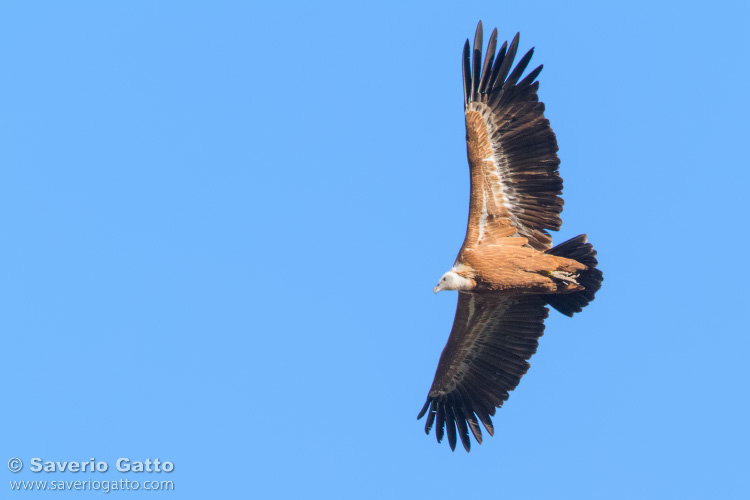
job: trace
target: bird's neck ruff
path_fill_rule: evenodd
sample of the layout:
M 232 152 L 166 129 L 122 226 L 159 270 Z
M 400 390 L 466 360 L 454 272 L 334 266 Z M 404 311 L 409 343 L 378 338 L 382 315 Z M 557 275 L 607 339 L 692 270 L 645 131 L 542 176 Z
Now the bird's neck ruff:
M 470 291 L 476 287 L 476 282 L 473 278 L 473 274 L 469 273 L 465 270 L 458 270 L 454 268 L 444 275 L 448 280 L 447 286 L 443 288 L 447 290 Z

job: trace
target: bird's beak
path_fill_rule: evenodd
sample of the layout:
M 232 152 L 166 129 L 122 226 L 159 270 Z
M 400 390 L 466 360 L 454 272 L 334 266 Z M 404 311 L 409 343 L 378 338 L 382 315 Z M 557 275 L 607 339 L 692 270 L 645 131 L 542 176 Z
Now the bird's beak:
M 438 285 L 434 287 L 433 290 L 434 293 L 437 293 L 442 290 L 440 287 L 440 285 Z

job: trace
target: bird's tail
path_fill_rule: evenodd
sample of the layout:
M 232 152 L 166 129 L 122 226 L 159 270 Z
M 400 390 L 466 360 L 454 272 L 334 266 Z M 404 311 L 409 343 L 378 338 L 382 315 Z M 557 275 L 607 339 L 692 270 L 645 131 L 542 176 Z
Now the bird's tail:
M 586 288 L 580 291 L 566 294 L 550 294 L 542 296 L 548 304 L 563 314 L 570 317 L 579 312 L 594 299 L 595 293 L 600 289 L 603 278 L 603 272 L 595 267 L 599 264 L 596 258 L 597 253 L 591 244 L 587 242 L 587 236 L 583 234 L 562 243 L 546 251 L 545 253 L 578 261 L 589 268 L 582 271 L 575 281 Z

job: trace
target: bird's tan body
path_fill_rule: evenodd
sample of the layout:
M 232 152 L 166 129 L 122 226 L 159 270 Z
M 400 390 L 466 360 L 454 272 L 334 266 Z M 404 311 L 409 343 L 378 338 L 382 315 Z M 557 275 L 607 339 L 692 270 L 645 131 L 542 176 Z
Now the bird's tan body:
M 474 291 L 481 292 L 504 292 L 509 294 L 526 293 L 563 293 L 581 290 L 583 288 L 574 282 L 575 276 L 588 268 L 577 261 L 544 253 L 526 246 L 526 238 L 508 238 L 500 245 L 467 249 L 462 252 L 461 263 L 455 267 L 455 273 L 475 281 L 476 285 Z M 569 280 L 557 278 L 554 276 L 570 276 Z

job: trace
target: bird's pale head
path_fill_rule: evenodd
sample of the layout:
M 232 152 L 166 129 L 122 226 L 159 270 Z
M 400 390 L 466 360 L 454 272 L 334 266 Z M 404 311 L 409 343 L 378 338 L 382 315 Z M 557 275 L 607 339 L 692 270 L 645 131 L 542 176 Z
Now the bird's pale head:
M 442 290 L 470 290 L 475 287 L 475 282 L 471 279 L 464 277 L 453 271 L 449 271 L 442 276 L 438 284 L 433 288 L 434 294 Z

